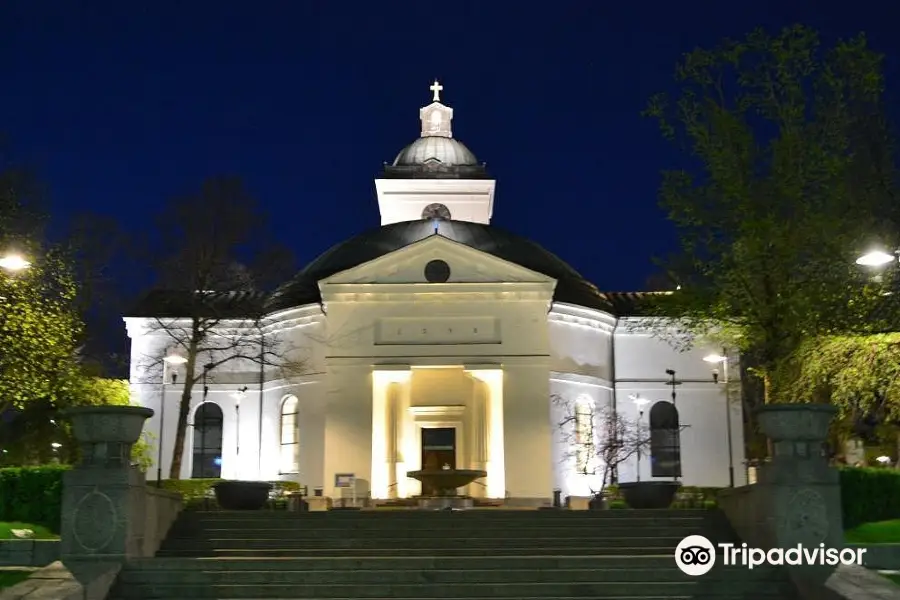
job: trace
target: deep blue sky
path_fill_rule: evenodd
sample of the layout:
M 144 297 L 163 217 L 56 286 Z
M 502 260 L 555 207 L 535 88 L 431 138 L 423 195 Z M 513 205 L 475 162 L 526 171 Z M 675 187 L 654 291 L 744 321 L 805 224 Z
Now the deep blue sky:
M 659 171 L 679 160 L 652 123 L 639 115 L 649 96 L 672 85 L 674 65 L 682 53 L 728 36 L 739 37 L 758 25 L 775 28 L 801 21 L 832 37 L 866 31 L 874 48 L 888 55 L 889 87 L 896 83 L 899 37 L 889 1 L 624 2 L 566 1 L 538 4 L 503 2 L 390 2 L 169 0 L 137 1 L 4 0 L 0 6 L 0 132 L 9 135 L 16 157 L 37 166 L 50 186 L 56 218 L 87 210 L 112 214 L 136 230 L 165 197 L 194 189 L 207 175 L 240 174 L 277 220 L 276 235 L 294 248 L 304 264 L 334 243 L 379 223 L 373 181 L 381 165 L 419 135 L 418 109 L 430 101 L 429 83 L 437 76 L 445 87 L 442 99 L 454 109 L 454 134 L 468 145 L 498 180 L 494 224 L 535 239 L 606 290 L 640 289 L 652 270 L 650 258 L 673 246 L 673 235 L 656 203 Z

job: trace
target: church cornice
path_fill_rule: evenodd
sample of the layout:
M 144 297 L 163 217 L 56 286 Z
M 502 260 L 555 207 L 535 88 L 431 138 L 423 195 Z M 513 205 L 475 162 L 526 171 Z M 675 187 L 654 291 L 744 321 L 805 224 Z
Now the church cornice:
M 550 371 L 550 381 L 555 382 L 564 383 L 582 386 L 599 388 L 609 390 L 613 389 L 612 383 L 609 379 L 564 372 Z
M 323 300 L 327 308 L 328 304 L 338 302 L 369 303 L 400 302 L 423 302 L 436 303 L 486 301 L 527 301 L 552 302 L 553 282 L 500 282 L 498 283 L 465 283 L 443 284 L 421 283 L 399 284 L 362 284 L 358 283 L 338 284 L 329 284 L 322 286 Z
M 608 333 L 612 333 L 615 328 L 617 321 L 615 317 L 607 313 L 597 310 L 587 308 L 565 303 L 554 302 L 551 310 L 548 315 L 548 321 L 594 329 Z
M 324 357 L 328 368 L 354 368 L 365 367 L 371 369 L 382 369 L 395 365 L 410 368 L 440 366 L 444 367 L 451 366 L 469 369 L 476 365 L 480 368 L 494 367 L 498 368 L 517 367 L 547 367 L 552 359 L 549 355 L 543 354 L 516 355 L 512 354 L 492 354 L 480 355 L 469 353 L 431 355 L 415 354 L 399 354 L 392 356 L 375 356 L 371 355 L 349 356 L 339 356 L 333 355 Z

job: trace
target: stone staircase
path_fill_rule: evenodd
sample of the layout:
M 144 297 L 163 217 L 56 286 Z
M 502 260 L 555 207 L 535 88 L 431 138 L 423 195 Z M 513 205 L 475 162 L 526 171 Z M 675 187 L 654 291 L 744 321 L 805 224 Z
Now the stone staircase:
M 627 599 L 660 600 L 795 600 L 796 596 L 783 570 L 769 567 L 753 569 L 721 565 L 721 556 L 711 573 L 694 578 L 683 575 L 674 562 L 673 549 L 685 535 L 701 534 L 716 542 L 735 540 L 718 511 L 682 510 L 648 511 L 519 511 L 490 509 L 454 512 L 427 512 L 398 510 L 336 511 L 318 513 L 256 512 L 183 512 L 155 558 L 131 562 L 123 569 L 110 595 L 110 600 L 189 599 L 414 599 L 474 600 L 503 598 L 524 600 Z

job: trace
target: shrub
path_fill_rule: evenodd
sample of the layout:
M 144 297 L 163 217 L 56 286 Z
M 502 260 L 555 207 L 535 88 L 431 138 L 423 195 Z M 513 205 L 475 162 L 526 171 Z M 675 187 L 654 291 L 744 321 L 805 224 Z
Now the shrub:
M 43 526 L 57 534 L 60 530 L 63 473 L 70 467 L 63 465 L 49 465 L 45 466 L 0 468 L 0 520 L 25 522 Z
M 864 523 L 900 518 L 900 505 L 897 501 L 900 496 L 900 471 L 886 468 L 863 468 L 848 467 L 840 469 L 843 521 L 844 528 L 848 529 Z

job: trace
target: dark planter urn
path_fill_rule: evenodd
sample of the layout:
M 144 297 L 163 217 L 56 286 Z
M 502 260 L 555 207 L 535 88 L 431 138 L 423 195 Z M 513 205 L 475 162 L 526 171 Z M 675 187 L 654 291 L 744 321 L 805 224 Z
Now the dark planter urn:
M 605 495 L 601 493 L 601 494 L 594 494 L 588 502 L 588 506 L 589 510 L 606 510 L 610 507 L 607 499 Z
M 220 507 L 225 510 L 259 510 L 265 507 L 272 487 L 272 483 L 257 481 L 222 481 L 213 485 L 216 499 Z
M 626 504 L 633 509 L 665 509 L 670 507 L 674 500 L 676 494 L 681 487 L 681 483 L 676 481 L 643 481 L 637 482 L 619 483 L 619 490 Z

